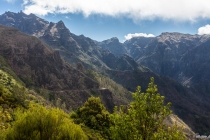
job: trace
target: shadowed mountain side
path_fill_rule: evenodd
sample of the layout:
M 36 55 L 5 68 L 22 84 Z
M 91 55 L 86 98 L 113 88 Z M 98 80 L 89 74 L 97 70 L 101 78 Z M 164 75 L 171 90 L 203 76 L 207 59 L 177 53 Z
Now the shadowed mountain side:
M 209 74 L 204 71 L 209 71 L 208 63 L 210 59 L 209 54 L 210 35 L 193 35 L 177 33 L 162 33 L 161 35 L 154 38 L 146 38 L 142 37 L 138 38 L 133 38 L 125 42 L 124 44 L 129 51 L 132 52 L 132 49 L 137 50 L 138 55 L 133 55 L 131 52 L 130 54 L 137 62 L 147 67 L 156 73 L 161 75 L 170 77 L 178 81 L 184 85 L 188 86 L 192 86 L 198 83 L 203 79 L 209 79 Z
M 121 54 L 120 55 L 114 54 L 111 51 L 105 50 L 97 45 L 95 41 L 83 35 L 78 36 L 70 32 L 66 27 L 62 21 L 60 21 L 57 23 L 48 22 L 32 14 L 28 15 L 21 12 L 19 13 L 7 12 L 0 16 L 0 24 L 13 27 L 27 34 L 35 36 L 39 38 L 54 49 L 59 51 L 62 58 L 73 66 L 76 66 L 78 62 L 82 63 L 86 69 L 90 69 L 101 72 L 105 69 L 121 69 L 119 70 L 136 69 L 137 64 L 130 61 L 130 57 L 126 56 L 120 58 Z M 111 41 L 106 40 L 106 43 L 110 42 L 114 48 L 114 44 L 116 44 L 120 45 L 117 52 L 120 52 L 122 45 L 117 38 L 112 38 Z M 114 62 L 119 62 L 118 67 L 116 64 L 111 64 L 110 59 L 111 56 Z M 123 52 L 125 52 L 125 47 Z M 32 25 L 30 24 L 35 23 Z
M 207 121 L 210 119 L 210 115 L 209 111 L 210 107 L 208 102 L 210 99 L 207 98 L 206 101 L 200 100 L 200 98 L 195 95 L 192 91 L 192 90 L 184 87 L 180 84 L 171 79 L 165 77 L 159 76 L 151 72 L 131 71 L 117 71 L 109 70 L 107 72 L 110 78 L 111 77 L 116 82 L 122 85 L 127 89 L 131 91 L 135 91 L 137 86 L 141 85 L 143 92 L 147 88 L 147 84 L 149 81 L 150 77 L 154 77 L 159 90 L 159 93 L 164 96 L 165 96 L 166 102 L 171 102 L 172 104 L 172 109 L 174 112 L 176 114 L 187 124 L 191 127 L 194 132 L 197 132 L 202 133 L 207 132 L 210 128 L 210 121 Z
M 39 40 L 35 37 L 28 36 L 23 34 L 17 30 L 11 28 L 0 26 L 0 40 L 1 38 L 0 47 L 0 52 L 8 61 L 15 73 L 19 76 L 24 80 L 31 80 L 29 84 L 35 85 L 36 86 L 43 87 L 50 90 L 69 89 L 78 89 L 97 88 L 98 84 L 94 81 L 87 77 L 82 73 L 78 71 L 63 61 L 60 57 L 59 52 L 53 50 L 45 44 L 44 44 Z

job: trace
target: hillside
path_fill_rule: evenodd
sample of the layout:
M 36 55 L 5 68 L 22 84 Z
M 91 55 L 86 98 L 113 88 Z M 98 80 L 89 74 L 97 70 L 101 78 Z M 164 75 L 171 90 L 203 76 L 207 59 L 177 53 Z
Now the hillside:
M 35 37 L 26 35 L 22 33 L 16 29 L 7 27 L 0 25 L 0 54 L 6 61 L 4 65 L 2 65 L 3 69 L 9 69 L 10 66 L 11 70 L 25 83 L 27 87 L 35 89 L 38 93 L 44 97 L 49 100 L 56 101 L 59 97 L 62 103 L 65 103 L 67 109 L 74 109 L 78 107 L 86 101 L 93 93 L 97 96 L 101 96 L 104 100 L 105 105 L 109 106 L 110 112 L 114 106 L 112 98 L 120 98 L 115 96 L 108 90 L 100 90 L 98 82 L 92 79 L 87 76 L 82 72 L 74 68 L 62 60 L 60 56 L 58 51 L 54 51 L 48 46 Z M 119 99 L 119 103 L 125 101 Z M 106 100 L 106 96 L 110 101 Z

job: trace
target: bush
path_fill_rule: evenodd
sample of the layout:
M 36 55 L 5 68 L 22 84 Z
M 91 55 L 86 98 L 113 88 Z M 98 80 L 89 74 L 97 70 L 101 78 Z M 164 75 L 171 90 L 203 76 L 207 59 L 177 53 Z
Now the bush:
M 49 107 L 50 108 L 48 108 L 38 105 L 31 103 L 28 110 L 24 112 L 23 110 L 19 109 L 15 114 L 15 121 L 12 127 L 7 130 L 6 135 L 6 140 L 83 140 L 87 139 L 87 137 L 84 133 L 80 126 L 73 123 L 69 115 L 63 112 L 62 110 Z

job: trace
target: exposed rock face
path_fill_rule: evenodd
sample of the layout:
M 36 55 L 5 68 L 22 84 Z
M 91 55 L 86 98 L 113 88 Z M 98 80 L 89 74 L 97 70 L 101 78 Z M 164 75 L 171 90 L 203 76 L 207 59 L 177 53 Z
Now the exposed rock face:
M 99 42 L 95 41 L 97 45 L 102 47 L 104 49 L 111 51 L 114 55 L 119 57 L 123 55 L 123 54 L 127 54 L 127 52 L 124 45 L 123 44 L 119 42 L 118 38 L 114 37 L 113 38 L 106 40 L 105 40 L 101 42 Z
M 7 25 L 5 26 L 10 26 L 18 29 L 22 32 L 26 33 L 27 34 L 38 36 L 38 37 L 43 35 L 44 31 L 46 30 L 49 25 L 49 22 L 36 16 L 33 14 L 27 15 L 22 12 L 17 13 L 9 12 L 4 13 L 6 14 L 0 15 L 0 24 Z
M 145 37 L 136 37 L 132 38 L 123 43 L 124 46 L 126 47 L 128 54 L 134 58 L 134 60 L 138 60 L 140 56 L 142 56 L 145 52 L 145 48 L 148 43 L 151 43 L 149 42 L 155 38 L 151 37 L 147 38 Z

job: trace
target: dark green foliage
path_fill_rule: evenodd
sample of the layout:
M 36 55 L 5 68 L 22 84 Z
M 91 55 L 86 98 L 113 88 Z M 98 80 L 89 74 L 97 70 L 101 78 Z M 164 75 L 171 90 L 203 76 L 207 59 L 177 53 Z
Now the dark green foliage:
M 82 123 L 84 124 L 91 129 L 97 130 L 98 131 L 106 138 L 108 138 L 109 134 L 109 128 L 111 124 L 109 115 L 110 115 L 109 113 L 101 102 L 100 98 L 98 97 L 90 97 L 84 104 L 81 108 L 79 108 L 76 112 L 71 115 L 72 118 L 74 118 L 76 123 Z
M 111 128 L 111 135 L 113 139 L 118 140 L 124 139 L 127 140 L 140 140 L 163 139 L 175 139 L 180 140 L 185 138 L 182 132 L 179 128 L 175 127 L 171 129 L 166 127 L 163 123 L 163 120 L 173 112 L 170 109 L 170 103 L 164 105 L 164 96 L 162 96 L 158 93 L 156 92 L 158 91 L 157 87 L 154 83 L 154 78 L 151 78 L 151 82 L 150 82 L 146 91 L 146 93 L 141 92 L 141 87 L 139 86 L 138 85 L 137 90 L 134 94 L 133 92 L 133 97 L 134 101 L 130 103 L 130 107 L 121 106 L 120 110 L 115 109 L 115 113 L 113 114 L 111 118 L 114 123 L 114 124 Z

